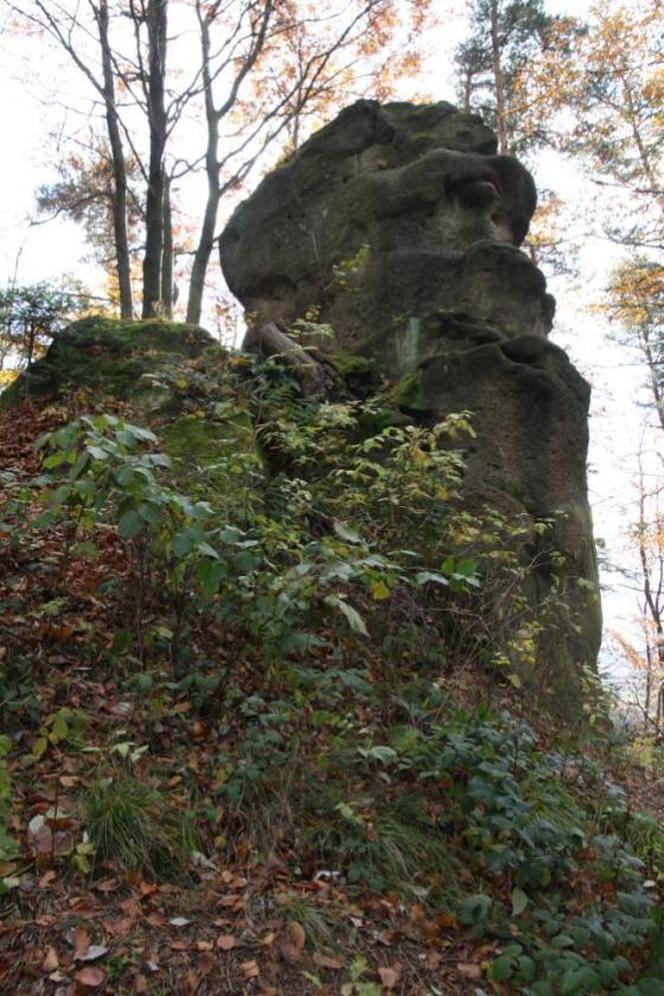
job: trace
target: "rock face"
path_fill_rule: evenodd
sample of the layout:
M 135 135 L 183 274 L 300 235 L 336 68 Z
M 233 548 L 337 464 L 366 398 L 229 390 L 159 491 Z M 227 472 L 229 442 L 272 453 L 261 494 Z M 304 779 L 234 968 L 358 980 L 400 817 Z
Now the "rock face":
M 498 325 L 508 335 L 550 331 L 554 301 L 546 294 L 544 278 L 519 250 L 537 201 L 531 175 L 513 158 L 495 155 L 496 137 L 474 116 L 461 114 L 447 103 L 420 106 L 359 101 L 304 144 L 293 161 L 270 173 L 252 197 L 240 206 L 221 236 L 222 266 L 231 289 L 255 318 L 292 323 L 313 304 L 321 308 L 321 320 L 333 325 L 340 346 L 378 356 L 386 369 L 399 370 L 413 335 L 412 318 L 440 309 L 464 313 Z
M 595 666 L 601 631 L 595 554 L 586 483 L 587 417 L 590 389 L 561 349 L 548 341 L 555 308 L 542 274 L 520 248 L 537 202 L 530 173 L 512 157 L 496 155 L 496 137 L 477 117 L 461 113 L 447 103 L 420 105 L 359 101 L 306 141 L 292 160 L 273 171 L 236 211 L 220 238 L 222 268 L 231 289 L 245 306 L 255 329 L 270 321 L 286 328 L 312 308 L 335 332 L 334 350 L 370 360 L 383 377 L 400 383 L 395 395 L 412 419 L 434 421 L 451 412 L 469 410 L 478 436 L 466 453 L 469 502 L 491 502 L 514 515 L 525 511 L 534 528 L 523 554 L 533 559 L 529 601 L 543 600 L 556 588 L 571 611 L 563 633 L 540 640 L 540 654 L 558 676 L 557 687 L 576 694 L 580 665 Z M 557 550 L 555 570 L 550 557 L 537 550 L 538 521 L 556 518 L 552 545 Z

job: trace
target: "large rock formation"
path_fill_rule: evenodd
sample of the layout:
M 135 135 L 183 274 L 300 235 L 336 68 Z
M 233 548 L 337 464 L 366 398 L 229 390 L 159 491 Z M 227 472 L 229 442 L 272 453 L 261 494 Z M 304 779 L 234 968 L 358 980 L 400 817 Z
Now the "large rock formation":
M 256 346 L 267 322 L 277 337 L 312 308 L 335 332 L 334 350 L 370 360 L 384 377 L 401 384 L 396 392 L 404 412 L 418 420 L 435 420 L 453 411 L 471 410 L 477 438 L 466 453 L 468 502 L 490 502 L 510 516 L 525 512 L 534 527 L 523 552 L 535 562 L 527 597 L 533 602 L 546 598 L 556 587 L 571 610 L 562 633 L 544 633 L 539 652 L 558 675 L 557 687 L 577 691 L 579 682 L 566 680 L 584 664 L 595 666 L 601 628 L 594 547 L 586 484 L 587 416 L 590 389 L 560 348 L 548 341 L 555 307 L 542 274 L 520 249 L 536 204 L 535 186 L 529 172 L 512 157 L 496 155 L 496 137 L 477 117 L 461 113 L 447 103 L 423 105 L 361 101 L 348 108 L 304 144 L 291 161 L 275 169 L 237 209 L 221 236 L 221 263 L 230 288 L 244 304 L 253 328 L 248 342 Z M 550 517 L 557 521 L 548 551 L 537 549 L 538 523 Z
M 537 201 L 530 174 L 513 158 L 495 155 L 496 137 L 475 117 L 459 113 L 446 103 L 420 106 L 359 101 L 305 143 L 292 162 L 274 170 L 238 209 L 221 236 L 222 266 L 231 289 L 260 324 L 261 319 L 291 323 L 314 304 L 321 308 L 321 320 L 331 323 L 341 346 L 374 355 L 385 369 L 395 371 L 416 360 L 414 318 L 441 309 L 464 313 L 497 325 L 506 335 L 549 332 L 554 308 L 541 274 L 517 248 L 524 238 Z

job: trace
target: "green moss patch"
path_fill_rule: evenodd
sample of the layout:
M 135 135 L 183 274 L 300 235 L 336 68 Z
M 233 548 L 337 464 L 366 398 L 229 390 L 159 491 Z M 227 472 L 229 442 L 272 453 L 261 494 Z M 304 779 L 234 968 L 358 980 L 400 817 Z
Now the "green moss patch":
M 55 398 L 75 390 L 87 389 L 122 400 L 136 394 L 142 374 L 149 372 L 153 373 L 172 357 L 192 359 L 213 343 L 209 334 L 199 327 L 156 319 L 129 323 L 98 316 L 91 316 L 75 322 L 53 341 L 47 353 L 5 391 L 0 398 L 0 408 L 9 409 L 26 397 Z
M 345 377 L 352 376 L 354 377 L 372 374 L 375 370 L 375 362 L 369 358 L 352 354 L 339 352 L 334 355 L 333 360 L 336 369 Z
M 396 406 L 403 407 L 417 407 L 417 403 L 419 398 L 419 382 L 416 373 L 407 373 L 392 390 L 390 399 Z

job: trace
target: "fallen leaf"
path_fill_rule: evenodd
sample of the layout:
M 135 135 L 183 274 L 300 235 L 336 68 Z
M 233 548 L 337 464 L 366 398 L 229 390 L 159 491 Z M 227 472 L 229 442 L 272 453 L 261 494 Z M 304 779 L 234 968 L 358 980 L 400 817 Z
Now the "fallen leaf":
M 79 957 L 89 949 L 91 940 L 89 932 L 83 926 L 79 926 L 74 928 L 72 932 L 68 934 L 67 938 L 74 948 L 75 957 Z
M 306 943 L 306 934 L 301 924 L 296 921 L 290 921 L 287 927 L 287 930 L 290 943 L 297 952 L 301 952 L 304 948 Z
M 38 884 L 40 888 L 47 888 L 56 878 L 56 872 L 52 869 L 44 873 L 39 880 Z
M 207 975 L 213 969 L 215 962 L 214 957 L 208 952 L 198 955 L 196 962 L 196 969 L 203 975 Z
M 315 952 L 313 956 L 313 960 L 317 967 L 335 970 L 341 970 L 344 966 L 343 961 L 339 958 Z
M 124 918 L 116 918 L 114 919 L 106 918 L 102 920 L 102 926 L 106 932 L 114 936 L 123 936 L 128 933 L 131 927 L 131 920 Z
M 196 851 L 192 851 L 190 854 L 190 862 L 194 867 L 217 871 L 218 867 L 214 862 L 206 857 L 202 852 Z
M 223 951 L 228 951 L 235 947 L 237 943 L 236 939 L 233 935 L 227 934 L 221 934 L 217 939 L 216 946 Z
M 400 966 L 395 966 L 393 967 L 378 967 L 378 973 L 382 986 L 387 990 L 393 990 L 401 979 L 401 971 Z
M 51 972 L 59 967 L 59 959 L 56 951 L 54 947 L 50 946 L 47 950 L 43 963 L 44 970 Z
M 437 951 L 430 949 L 427 953 L 424 964 L 429 969 L 438 969 L 442 961 L 442 955 Z
M 99 967 L 88 967 L 81 970 L 75 974 L 75 978 L 78 983 L 89 988 L 95 988 L 101 985 L 104 981 L 104 973 Z
M 255 960 L 252 960 L 241 963 L 240 968 L 246 981 L 258 977 L 260 973 L 258 965 Z
M 86 961 L 93 961 L 104 956 L 104 955 L 108 953 L 109 948 L 104 945 L 91 945 L 86 952 L 74 955 L 75 960 Z
M 190 924 L 192 921 L 182 916 L 170 918 L 168 922 L 172 925 L 178 928 L 186 926 Z
M 458 972 L 462 975 L 469 978 L 476 979 L 482 978 L 483 973 L 480 965 L 475 963 L 459 962 L 456 966 Z
M 240 909 L 244 904 L 244 900 L 240 897 L 234 895 L 221 897 L 221 898 L 218 902 L 218 905 L 225 908 Z
M 202 981 L 200 976 L 194 972 L 189 972 L 181 981 L 178 987 L 178 996 L 195 996 Z
M 94 888 L 98 891 L 104 893 L 109 893 L 117 890 L 119 886 L 119 881 L 115 878 L 109 878 L 107 879 L 101 880 L 94 885 Z

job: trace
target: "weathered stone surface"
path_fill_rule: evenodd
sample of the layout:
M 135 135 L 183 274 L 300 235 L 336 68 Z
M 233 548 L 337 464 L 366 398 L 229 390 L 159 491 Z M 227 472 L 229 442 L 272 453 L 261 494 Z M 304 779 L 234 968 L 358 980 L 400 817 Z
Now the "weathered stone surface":
M 555 623 L 564 633 L 543 632 L 538 653 L 556 693 L 579 699 L 579 666 L 595 665 L 601 630 L 594 543 L 586 483 L 588 387 L 561 349 L 547 341 L 555 309 L 543 275 L 520 248 L 536 203 L 534 180 L 514 158 L 495 155 L 495 138 L 478 118 L 460 113 L 447 103 L 420 106 L 359 101 L 314 135 L 291 161 L 268 175 L 251 197 L 239 206 L 221 237 L 221 262 L 229 284 L 257 326 L 274 321 L 286 328 L 313 306 L 320 308 L 320 321 L 333 325 L 337 347 L 347 355 L 368 358 L 387 378 L 401 382 L 393 394 L 404 413 L 417 420 L 435 421 L 452 412 L 470 410 L 478 438 L 467 449 L 466 485 L 470 503 L 491 503 L 529 517 L 533 527 L 522 554 L 534 563 L 527 594 L 533 605 L 544 601 L 554 590 L 565 599 L 570 616 Z M 554 518 L 555 567 L 548 553 L 537 548 L 538 521 Z
M 379 340 L 381 357 L 390 373 L 398 372 L 391 362 L 399 351 L 399 340 L 409 336 L 408 319 L 439 309 L 453 310 L 500 325 L 509 334 L 549 332 L 554 308 L 541 273 L 517 249 L 524 237 L 537 199 L 531 175 L 512 157 L 495 155 L 495 138 L 477 117 L 461 113 L 446 103 L 420 106 L 359 101 L 305 143 L 294 159 L 267 176 L 252 197 L 239 206 L 221 237 L 221 262 L 230 287 L 257 321 L 291 323 L 313 305 L 321 308 L 321 321 L 333 324 L 340 346 L 374 354 Z

